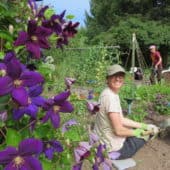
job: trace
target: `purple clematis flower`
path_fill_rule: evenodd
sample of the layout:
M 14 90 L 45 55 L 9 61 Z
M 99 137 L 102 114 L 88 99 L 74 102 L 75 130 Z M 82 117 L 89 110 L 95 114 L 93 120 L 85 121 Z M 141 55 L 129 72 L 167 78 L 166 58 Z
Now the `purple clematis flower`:
M 51 16 L 50 20 L 44 20 L 42 23 L 42 24 L 44 27 L 52 29 L 53 31 L 54 32 L 58 35 L 62 33 L 62 26 L 65 22 L 64 18 L 63 20 L 66 10 L 65 10 L 59 15 L 57 15 L 55 14 Z
M 88 96 L 87 99 L 90 100 L 94 98 L 94 92 L 95 91 L 91 90 L 88 92 Z
M 45 19 L 44 12 L 45 14 L 45 11 L 50 7 L 48 6 L 43 6 L 45 7 L 40 8 L 39 12 L 37 13 L 36 17 Z
M 57 40 L 57 42 L 56 47 L 59 48 L 63 49 L 63 45 L 68 45 L 68 38 L 66 34 L 62 33 L 62 36 L 61 34 Z
M 89 140 L 90 145 L 92 145 L 99 141 L 99 138 L 97 134 L 91 132 L 89 135 L 90 142 Z
M 44 110 L 46 110 L 47 111 L 45 116 L 43 117 L 42 122 L 44 123 L 48 121 L 50 119 L 54 128 L 58 128 L 60 124 L 60 117 L 59 112 L 71 112 L 73 111 L 73 107 L 69 101 L 66 101 L 67 99 L 70 95 L 70 91 L 67 91 L 63 92 L 57 95 L 53 98 L 48 99 L 43 106 Z
M 77 121 L 73 119 L 70 119 L 70 120 L 63 124 L 62 129 L 62 131 L 63 133 L 69 130 L 69 127 L 77 124 Z
M 44 152 L 46 157 L 50 160 L 52 160 L 55 152 L 59 153 L 62 152 L 63 152 L 63 148 L 60 142 L 55 140 L 50 140 L 52 141 L 44 142 Z
M 78 22 L 77 22 L 73 24 L 72 21 L 69 21 L 68 23 L 64 25 L 63 33 L 66 35 L 68 36 L 66 37 L 73 37 L 77 32 L 76 28 L 78 27 L 80 23 Z
M 99 144 L 97 148 L 97 150 L 95 158 L 95 163 L 94 163 L 92 168 L 94 169 L 92 170 L 98 170 L 100 165 L 103 169 L 104 170 L 112 170 L 112 163 L 110 159 L 117 159 L 120 155 L 121 154 L 117 152 L 113 152 L 109 153 L 108 158 L 109 156 L 109 159 L 105 157 L 106 147 L 105 145 Z
M 27 32 L 23 31 L 22 30 L 19 34 L 19 37 L 17 39 L 14 43 L 15 46 L 25 45 L 28 51 L 37 59 L 39 59 L 41 55 L 41 48 L 46 49 L 50 48 L 49 44 L 48 43 L 47 38 L 52 34 L 52 30 L 41 26 L 38 26 L 37 22 L 34 20 L 30 20 L 28 23 L 28 28 Z
M 79 163 L 75 165 L 73 165 L 72 170 L 82 170 L 82 162 Z
M 3 72 L 6 74 L 2 77 L 0 77 L 0 96 L 2 96 L 10 93 L 12 97 L 13 100 L 17 103 L 22 106 L 24 106 L 28 105 L 28 94 L 26 88 L 26 87 L 30 87 L 40 83 L 43 83 L 44 80 L 42 76 L 37 72 L 26 70 L 23 66 L 15 56 L 16 55 L 12 52 L 8 52 L 10 53 L 7 53 L 4 59 L 4 63 L 6 66 L 6 70 L 3 69 Z
M 34 16 L 36 16 L 36 15 L 38 11 L 38 7 L 35 0 L 28 0 L 28 5 L 31 9 Z
M 17 149 L 14 147 L 7 147 L 5 150 L 1 151 L 0 152 L 0 164 L 4 166 L 5 166 L 4 170 L 34 170 L 42 170 L 42 166 L 38 159 L 34 156 L 41 153 L 43 149 L 43 145 L 42 141 L 37 139 L 29 138 L 30 139 L 26 139 L 21 142 L 20 143 L 18 149 Z
M 114 151 L 110 152 L 108 154 L 109 159 L 114 160 L 120 157 L 121 153 L 120 155 L 120 152 Z
M 65 82 L 67 89 L 70 89 L 72 84 L 74 84 L 76 80 L 76 79 L 68 77 L 66 77 L 65 80 Z
M 13 110 L 13 118 L 16 120 L 20 119 L 24 114 L 26 114 L 30 116 L 32 117 L 30 118 L 36 119 L 38 110 L 40 108 L 37 108 L 43 106 L 44 102 L 45 104 L 45 100 L 42 96 L 38 96 L 42 93 L 43 89 L 41 85 L 35 85 L 37 86 L 33 86 L 29 88 L 28 93 L 28 106 L 23 106 Z
M 87 104 L 87 108 L 90 113 L 94 114 L 99 111 L 99 103 L 94 101 L 88 101 Z
M 74 154 L 76 162 L 77 163 L 78 163 L 84 159 L 90 156 L 90 150 L 92 146 L 87 142 L 80 142 L 78 147 L 74 149 Z

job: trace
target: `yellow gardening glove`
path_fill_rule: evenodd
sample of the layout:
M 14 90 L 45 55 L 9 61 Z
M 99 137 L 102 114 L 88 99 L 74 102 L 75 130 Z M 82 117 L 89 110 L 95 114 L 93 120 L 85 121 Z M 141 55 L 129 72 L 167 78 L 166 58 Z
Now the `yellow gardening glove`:
M 146 130 L 148 130 L 148 125 L 144 123 L 141 123 L 141 129 Z
M 141 128 L 136 128 L 138 129 L 133 130 L 133 135 L 138 138 L 143 138 L 143 135 L 142 134 L 146 131 Z

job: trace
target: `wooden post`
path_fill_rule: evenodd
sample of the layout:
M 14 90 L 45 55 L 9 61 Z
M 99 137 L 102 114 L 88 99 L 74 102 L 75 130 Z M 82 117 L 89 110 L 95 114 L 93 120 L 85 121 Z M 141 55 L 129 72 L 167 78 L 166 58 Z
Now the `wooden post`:
M 132 69 L 134 69 L 135 66 L 135 49 L 137 48 L 135 47 L 136 37 L 135 33 L 132 34 L 132 61 L 131 61 L 131 67 L 132 67 Z M 134 70 L 133 70 L 134 71 Z M 133 73 L 134 73 L 134 72 Z

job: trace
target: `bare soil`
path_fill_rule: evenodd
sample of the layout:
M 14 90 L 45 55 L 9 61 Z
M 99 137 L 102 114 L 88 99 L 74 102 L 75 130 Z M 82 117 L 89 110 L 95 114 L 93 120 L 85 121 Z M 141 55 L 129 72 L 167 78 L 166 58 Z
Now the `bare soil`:
M 164 131 L 167 133 L 159 135 L 155 138 L 146 143 L 144 147 L 143 147 L 132 157 L 136 162 L 136 166 L 131 168 L 128 168 L 128 170 L 170 170 L 170 132 L 168 131 Z M 145 121 L 149 123 L 152 123 L 158 125 L 164 120 L 167 119 L 169 119 L 170 117 L 166 116 L 158 115 L 154 115 L 151 117 L 148 116 Z M 114 167 L 113 170 L 116 170 Z
M 157 139 L 159 138 L 155 139 L 154 139 L 148 142 L 144 147 L 139 150 L 133 158 L 136 162 L 136 166 L 132 168 L 129 168 L 129 170 L 170 170 L 170 138 L 162 139 Z

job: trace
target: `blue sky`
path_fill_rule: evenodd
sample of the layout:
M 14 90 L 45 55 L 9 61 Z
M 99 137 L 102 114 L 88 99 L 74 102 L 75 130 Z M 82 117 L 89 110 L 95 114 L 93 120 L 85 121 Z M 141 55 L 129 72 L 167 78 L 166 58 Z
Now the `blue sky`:
M 89 1 L 91 0 L 44 0 L 39 2 L 40 4 L 47 5 L 54 8 L 57 14 L 59 14 L 65 10 L 66 10 L 66 14 L 64 15 L 68 15 L 71 14 L 75 16 L 75 19 L 74 17 L 73 21 L 77 21 L 80 22 L 81 27 L 82 26 L 84 26 L 85 15 L 85 11 L 87 11 L 89 13 L 90 6 L 89 5 Z

